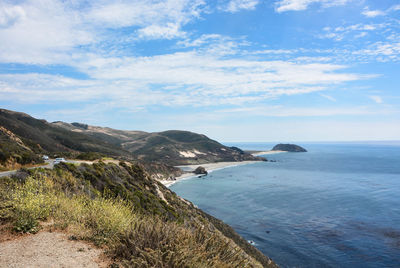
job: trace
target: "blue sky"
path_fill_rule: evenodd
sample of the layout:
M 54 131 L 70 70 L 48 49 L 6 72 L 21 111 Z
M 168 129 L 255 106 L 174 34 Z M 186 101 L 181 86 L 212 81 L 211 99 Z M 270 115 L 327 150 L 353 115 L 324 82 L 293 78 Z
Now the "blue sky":
M 128 130 L 160 131 L 170 129 L 182 129 L 202 133 L 221 141 L 341 141 L 364 140 L 400 140 L 400 0 L 342 0 L 170 0 L 162 1 L 140 0 L 95 1 L 83 0 L 0 0 L 0 107 L 24 112 L 51 121 L 79 122 Z

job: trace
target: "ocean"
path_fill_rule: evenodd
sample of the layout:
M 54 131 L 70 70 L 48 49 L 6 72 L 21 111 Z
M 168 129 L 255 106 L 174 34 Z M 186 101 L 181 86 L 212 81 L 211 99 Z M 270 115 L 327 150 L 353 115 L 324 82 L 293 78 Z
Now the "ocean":
M 337 144 L 333 143 L 321 144 L 315 143 L 307 144 L 299 143 L 309 151 L 305 153 L 284 153 L 264 156 L 277 162 L 264 162 L 216 170 L 204 177 L 183 180 L 169 187 L 178 194 L 191 201 L 203 210 L 230 225 L 241 235 L 282 267 L 400 267 L 400 145 L 380 144 Z M 227 145 L 249 150 L 269 150 L 273 144 L 267 143 L 236 143 Z

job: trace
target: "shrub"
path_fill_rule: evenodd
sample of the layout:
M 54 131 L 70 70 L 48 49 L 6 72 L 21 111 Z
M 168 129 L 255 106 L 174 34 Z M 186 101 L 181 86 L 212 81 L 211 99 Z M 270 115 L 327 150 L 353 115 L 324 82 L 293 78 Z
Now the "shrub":
M 99 159 L 101 159 L 106 156 L 105 155 L 100 153 L 94 152 L 83 152 L 85 153 L 81 153 L 76 157 L 77 159 L 93 161 Z
M 109 254 L 122 264 L 131 267 L 262 267 L 259 263 L 249 256 L 231 240 L 225 237 L 194 209 L 192 211 L 183 203 L 172 194 L 167 195 L 168 201 L 178 206 L 180 201 L 180 209 L 186 208 L 187 216 L 181 221 L 172 220 L 162 215 L 170 212 L 160 210 L 152 213 L 143 213 L 134 206 L 141 204 L 130 198 L 125 199 L 109 189 L 101 193 L 95 190 L 85 178 L 73 176 L 70 171 L 63 169 L 49 170 L 38 169 L 29 172 L 29 176 L 23 181 L 0 178 L 0 216 L 7 213 L 12 221 L 15 231 L 36 233 L 40 228 L 39 222 L 52 219 L 56 228 L 66 228 L 73 239 L 84 239 L 109 248 Z M 168 207 L 166 203 L 151 192 L 151 181 L 141 178 L 145 183 L 139 187 L 140 191 L 134 191 L 146 196 L 142 201 L 146 200 L 142 209 L 146 208 L 152 210 L 158 207 L 154 204 L 163 204 Z M 100 164 L 92 169 L 108 174 L 115 169 L 123 169 L 114 165 L 107 166 Z M 138 166 L 125 171 L 133 177 L 132 181 L 136 182 L 141 175 L 145 175 Z M 77 173 L 78 169 L 71 169 Z M 128 189 L 123 190 L 129 193 Z
M 35 219 L 29 215 L 26 214 L 22 214 L 18 216 L 14 224 L 13 228 L 16 232 L 31 233 L 37 233 L 40 229 L 39 222 Z

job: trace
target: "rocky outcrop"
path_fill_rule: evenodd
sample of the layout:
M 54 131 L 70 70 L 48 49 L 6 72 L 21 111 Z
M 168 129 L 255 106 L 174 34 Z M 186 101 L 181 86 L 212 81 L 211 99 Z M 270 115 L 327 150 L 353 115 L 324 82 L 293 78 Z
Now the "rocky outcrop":
M 200 166 L 196 168 L 193 172 L 194 174 L 201 175 L 207 175 L 208 173 L 204 167 Z
M 272 151 L 279 151 L 296 152 L 307 152 L 307 150 L 300 146 L 293 144 L 278 144 L 273 147 Z

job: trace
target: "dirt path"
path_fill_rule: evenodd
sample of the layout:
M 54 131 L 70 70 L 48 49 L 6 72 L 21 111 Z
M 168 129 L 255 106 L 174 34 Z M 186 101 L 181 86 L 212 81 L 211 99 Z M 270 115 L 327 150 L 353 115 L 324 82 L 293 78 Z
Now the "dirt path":
M 15 240 L 0 242 L 0 267 L 14 268 L 18 267 L 61 267 L 65 268 L 70 267 L 107 267 L 107 263 L 99 259 L 103 251 L 80 241 L 72 241 L 68 239 L 68 235 L 57 232 L 48 232 L 44 231 L 37 234 L 25 236 Z

